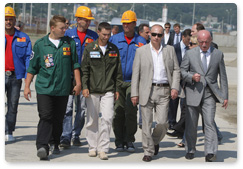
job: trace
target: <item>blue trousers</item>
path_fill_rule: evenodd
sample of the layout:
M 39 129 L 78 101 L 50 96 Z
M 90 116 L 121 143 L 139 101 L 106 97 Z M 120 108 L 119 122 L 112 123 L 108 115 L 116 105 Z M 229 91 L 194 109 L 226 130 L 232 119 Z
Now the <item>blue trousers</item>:
M 5 134 L 12 134 L 15 129 L 17 114 L 18 105 L 19 103 L 20 91 L 22 84 L 22 79 L 16 79 L 16 77 L 14 74 L 10 76 L 5 75 L 5 91 L 7 98 L 7 112 L 5 116 Z
M 71 138 L 78 138 L 84 125 L 85 121 L 85 110 L 87 106 L 86 105 L 85 97 L 81 94 L 77 97 L 72 95 L 69 96 L 67 106 L 66 111 L 63 122 L 63 130 L 61 138 L 61 141 L 65 139 L 66 140 L 71 141 Z M 77 109 L 76 110 L 76 114 L 74 122 L 74 125 L 72 125 L 73 111 L 73 101 L 76 100 L 75 102 L 76 104 Z

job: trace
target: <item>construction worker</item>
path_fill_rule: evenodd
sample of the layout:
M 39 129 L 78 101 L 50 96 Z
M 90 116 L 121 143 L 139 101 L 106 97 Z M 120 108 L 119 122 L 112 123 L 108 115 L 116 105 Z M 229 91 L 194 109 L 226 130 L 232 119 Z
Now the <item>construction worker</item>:
M 28 35 L 20 31 L 15 28 L 16 21 L 16 17 L 14 9 L 10 7 L 5 7 L 5 91 L 7 98 L 7 111 L 5 119 L 5 141 L 15 141 L 15 138 L 13 136 L 13 132 L 15 129 L 17 114 L 21 86 L 22 84 L 22 78 L 26 78 L 26 71 L 29 65 L 29 60 L 32 50 L 31 43 L 30 39 Z
M 30 64 L 28 70 L 24 92 L 24 96 L 28 101 L 31 96 L 30 84 L 35 74 L 37 74 L 35 85 L 37 94 L 37 101 L 39 116 L 40 118 L 38 126 L 36 143 L 37 149 L 37 156 L 41 159 L 47 159 L 49 152 L 49 144 L 53 145 L 51 148 L 52 154 L 59 154 L 60 152 L 59 147 L 62 130 L 63 120 L 65 114 L 68 98 L 71 88 L 71 72 L 74 72 L 76 83 L 75 87 L 73 89 L 75 95 L 79 95 L 81 90 L 80 69 L 76 52 L 76 48 L 75 41 L 69 37 L 64 36 L 66 29 L 65 19 L 63 16 L 55 15 L 50 21 L 50 33 L 42 38 L 37 40 L 33 48 L 33 53 L 30 60 Z
M 136 34 L 135 30 L 137 18 L 135 12 L 129 10 L 123 13 L 121 21 L 123 25 L 123 32 L 119 33 L 115 35 L 111 36 L 110 41 L 118 47 L 120 54 L 122 70 L 123 77 L 123 81 L 121 87 L 119 91 L 120 95 L 119 99 L 115 103 L 115 114 L 113 122 L 113 130 L 115 135 L 115 139 L 116 149 L 118 152 L 123 151 L 125 145 L 128 152 L 135 152 L 135 148 L 133 144 L 135 140 L 135 134 L 137 130 L 137 106 L 133 106 L 130 98 L 131 92 L 131 81 L 133 60 L 134 60 L 136 49 L 146 44 L 146 40 L 142 37 Z
M 85 114 L 86 104 L 85 99 L 82 94 L 82 92 L 81 91 L 80 95 L 75 98 L 73 95 L 70 95 L 68 101 L 67 108 L 63 123 L 63 132 L 61 138 L 61 142 L 60 146 L 63 147 L 70 147 L 71 139 L 74 146 L 81 146 L 81 144 L 79 136 L 84 125 L 85 121 Z M 85 6 L 81 6 L 77 8 L 75 16 L 76 18 L 77 23 L 77 27 L 76 27 L 72 29 L 68 29 L 65 33 L 65 35 L 70 37 L 73 38 L 76 44 L 76 49 L 78 56 L 78 62 L 81 66 L 82 57 L 84 49 L 88 44 L 96 40 L 98 37 L 97 33 L 89 29 L 88 28 L 90 24 L 93 19 L 92 14 L 90 8 L 89 8 Z M 72 126 L 73 105 L 73 101 L 76 100 L 77 105 L 76 103 L 77 109 L 74 123 Z
M 118 89 L 122 82 L 122 73 L 119 52 L 118 48 L 113 44 L 108 41 L 111 35 L 111 28 L 110 24 L 106 22 L 101 22 L 98 27 L 98 32 L 99 38 L 87 46 L 84 51 L 83 60 L 81 66 L 82 74 L 83 92 L 83 96 L 86 97 L 87 105 L 86 139 L 89 145 L 89 157 L 96 157 L 98 153 L 101 160 L 107 160 L 108 158 L 107 153 L 109 152 L 110 138 L 110 132 L 112 127 L 112 123 L 114 111 L 114 100 L 117 100 L 119 98 L 119 94 Z M 100 118 L 101 120 L 99 122 L 99 114 L 101 114 Z

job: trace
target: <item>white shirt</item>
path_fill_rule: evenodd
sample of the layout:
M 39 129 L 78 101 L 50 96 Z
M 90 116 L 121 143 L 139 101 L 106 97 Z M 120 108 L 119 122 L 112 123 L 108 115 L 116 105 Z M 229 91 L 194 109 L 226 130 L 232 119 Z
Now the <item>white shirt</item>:
M 186 50 L 186 46 L 183 42 L 182 40 L 180 43 L 181 52 L 182 58 L 184 57 Z
M 210 47 L 207 51 L 206 55 L 207 63 L 207 68 L 208 68 L 211 56 L 210 50 L 211 52 Z M 200 49 L 200 53 L 201 59 L 201 61 L 204 55 L 203 51 Z
M 162 46 L 162 44 L 157 54 L 156 50 L 152 47 L 152 45 L 150 42 L 150 47 L 152 55 L 153 62 L 154 68 L 153 80 L 152 83 L 157 83 L 159 84 L 164 83 L 168 83 L 167 73 L 166 72 L 163 59 Z
M 105 54 L 105 50 L 106 52 L 107 45 L 105 46 L 99 46 L 101 49 L 104 56 Z
M 170 33 L 169 31 L 168 35 L 165 31 L 164 36 L 164 43 L 167 44 L 169 39 Z
M 176 32 L 174 35 L 174 44 L 176 44 L 177 34 Z M 180 41 L 181 37 L 180 39 L 181 33 L 180 31 L 178 34 L 178 39 L 180 43 Z
M 51 39 L 49 36 L 49 40 L 56 46 L 57 49 L 60 42 L 60 39 L 55 40 L 57 39 Z

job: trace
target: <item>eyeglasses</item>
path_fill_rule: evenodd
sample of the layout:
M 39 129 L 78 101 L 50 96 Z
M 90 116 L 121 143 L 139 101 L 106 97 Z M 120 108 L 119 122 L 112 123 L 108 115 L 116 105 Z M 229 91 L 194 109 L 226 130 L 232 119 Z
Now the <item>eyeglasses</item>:
M 150 34 L 155 37 L 157 36 L 160 37 L 164 36 L 162 35 L 164 34 L 152 33 Z
M 171 28 L 169 27 L 164 27 L 167 28 Z

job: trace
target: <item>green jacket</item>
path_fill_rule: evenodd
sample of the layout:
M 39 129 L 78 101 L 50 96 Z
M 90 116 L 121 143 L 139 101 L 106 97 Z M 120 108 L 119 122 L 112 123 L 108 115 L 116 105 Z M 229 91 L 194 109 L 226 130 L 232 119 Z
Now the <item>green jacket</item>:
M 123 81 L 122 76 L 120 57 L 118 48 L 113 44 L 109 42 L 108 42 L 106 51 L 104 56 L 102 51 L 98 45 L 98 38 L 97 40 L 87 45 L 84 51 L 81 64 L 82 78 L 82 89 L 89 89 L 90 94 L 91 93 L 96 93 L 103 94 L 107 92 L 116 92 L 121 85 L 122 81 Z
M 49 34 L 38 40 L 37 40 L 33 48 L 33 52 L 30 61 L 29 67 L 27 72 L 33 74 L 33 75 L 37 74 L 36 82 L 35 85 L 37 94 L 43 94 L 55 96 L 65 96 L 69 95 L 70 90 L 71 86 L 71 76 L 72 68 L 75 69 L 80 68 L 76 52 L 76 48 L 75 41 L 70 38 L 66 36 L 62 37 L 59 44 L 58 49 L 49 39 Z M 72 67 L 71 62 L 73 65 Z M 72 63 L 71 61 L 72 58 Z

